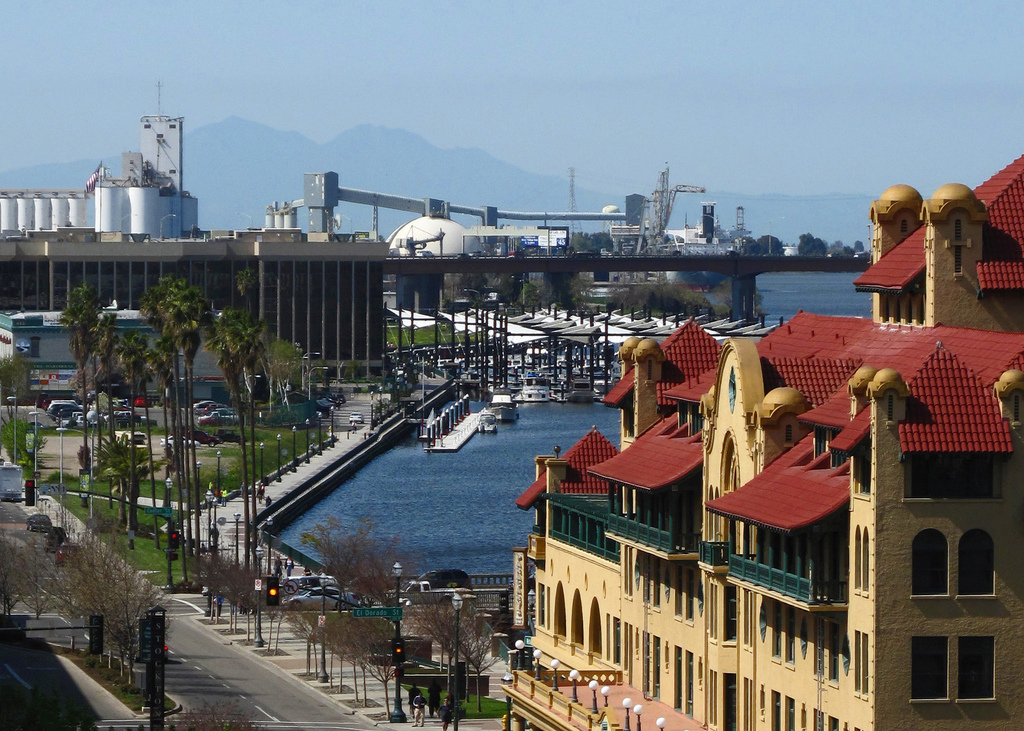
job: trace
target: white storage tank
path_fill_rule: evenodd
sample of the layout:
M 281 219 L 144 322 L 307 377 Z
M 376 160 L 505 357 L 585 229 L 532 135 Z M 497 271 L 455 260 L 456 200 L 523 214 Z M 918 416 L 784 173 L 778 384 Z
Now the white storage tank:
M 50 197 L 39 195 L 34 200 L 34 230 L 49 230 L 52 228 L 51 221 L 51 208 Z
M 298 228 L 297 217 L 297 211 L 294 207 L 290 207 L 284 210 L 284 227 L 290 229 Z
M 154 187 L 132 187 L 127 190 L 130 212 L 130 227 L 129 232 L 133 234 L 149 234 L 155 238 L 160 235 L 161 211 L 159 189 Z M 174 224 L 168 224 L 167 230 L 171 230 Z
M 0 200 L 0 230 L 7 231 L 16 231 L 18 227 L 17 199 L 9 197 L 2 197 Z
M 87 199 L 83 197 L 80 198 L 76 197 L 69 200 L 69 215 L 70 225 L 74 227 L 85 227 L 87 224 Z
M 275 226 L 273 227 L 280 229 L 285 227 L 285 216 L 283 210 L 277 210 L 274 215 L 275 219 Z
M 18 228 L 24 231 L 32 230 L 34 227 L 34 198 L 19 197 L 17 200 L 18 224 Z
M 273 206 L 267 206 L 265 212 L 265 229 L 273 229 L 275 226 L 275 210 Z
M 126 211 L 127 198 L 126 191 L 122 188 L 104 186 L 95 188 L 96 195 L 94 200 L 95 210 L 95 226 L 97 231 L 106 232 L 122 231 L 122 218 Z
M 68 198 L 62 197 L 56 197 L 51 199 L 51 220 L 52 228 L 56 229 L 60 227 L 70 226 L 69 203 Z

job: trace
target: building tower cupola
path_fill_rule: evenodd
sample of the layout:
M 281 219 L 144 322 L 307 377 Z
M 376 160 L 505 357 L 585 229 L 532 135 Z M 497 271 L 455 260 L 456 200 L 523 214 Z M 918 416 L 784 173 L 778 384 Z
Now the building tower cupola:
M 903 184 L 897 184 L 886 189 L 879 198 L 872 203 L 870 211 L 870 218 L 873 224 L 872 253 L 872 261 L 876 262 L 920 226 L 921 222 L 923 200 L 921 194 L 913 187 Z

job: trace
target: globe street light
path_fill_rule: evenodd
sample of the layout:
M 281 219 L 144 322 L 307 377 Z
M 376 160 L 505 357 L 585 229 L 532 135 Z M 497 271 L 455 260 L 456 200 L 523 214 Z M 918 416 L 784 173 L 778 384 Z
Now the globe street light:
M 262 590 L 255 591 L 256 595 L 257 612 L 256 621 L 256 637 L 254 641 L 253 646 L 261 649 L 265 645 L 262 635 L 261 608 Z M 258 577 L 262 562 L 263 551 L 262 547 L 257 546 L 255 550 L 256 560 L 256 574 Z
M 636 716 L 636 731 L 641 731 L 641 715 L 643 708 L 642 704 L 638 704 L 633 707 L 633 711 Z
M 660 717 L 655 720 L 657 728 L 661 731 L 665 728 L 666 724 L 666 720 L 664 717 Z
M 459 644 L 460 612 L 464 601 L 462 596 L 457 592 L 452 595 L 452 604 L 455 611 L 455 646 L 454 657 L 455 671 L 454 675 L 453 716 L 454 731 L 458 731 L 459 712 L 460 708 L 459 695 Z
M 525 663 L 523 659 L 525 643 L 522 639 L 517 639 L 514 645 L 516 649 L 516 665 L 515 670 L 524 670 Z
M 625 718 L 624 722 L 623 731 L 630 731 L 629 716 L 629 712 L 632 705 L 632 699 L 627 697 L 623 699 L 622 704 L 625 711 Z
M 607 708 L 609 704 L 609 696 L 612 689 L 608 686 L 603 686 L 601 689 L 601 693 L 604 698 L 604 707 Z
M 572 702 L 579 703 L 577 692 L 577 683 L 580 678 L 580 672 L 576 669 L 572 669 L 569 674 L 569 677 L 572 681 Z
M 390 717 L 390 723 L 405 723 L 407 718 L 402 708 L 400 680 L 402 667 L 400 661 L 395 668 L 395 705 Z M 402 565 L 397 561 L 393 564 L 392 573 L 396 581 L 395 604 L 397 610 L 401 612 L 400 586 L 402 571 Z M 395 637 L 396 645 L 401 639 L 401 624 L 400 615 L 396 614 L 395 625 Z M 308 427 L 307 429 L 307 441 L 308 439 Z
M 278 464 L 276 480 L 278 482 L 282 482 L 281 473 L 281 459 L 282 455 L 281 450 L 281 435 L 279 432 L 276 437 L 277 441 L 277 460 Z
M 164 550 L 167 558 L 167 580 L 166 591 L 173 591 L 172 562 L 172 551 L 170 547 L 170 540 L 172 529 L 172 522 L 168 520 L 167 525 L 168 527 L 167 546 Z M 170 506 L 170 493 L 173 483 L 172 479 L 169 475 L 165 481 L 164 506 L 165 508 Z
M 542 652 L 539 648 L 534 650 L 533 655 L 534 662 L 535 668 L 535 676 L 537 680 L 541 680 L 541 670 L 540 659 L 542 656 Z
M 588 685 L 592 692 L 593 697 L 592 712 L 596 713 L 598 712 L 597 695 L 597 691 L 599 684 L 597 680 L 591 680 Z
M 560 666 L 560 662 L 557 658 L 553 658 L 550 663 L 549 662 L 552 672 L 552 688 L 556 693 L 558 690 L 558 667 Z
M 221 458 L 222 454 L 219 448 L 216 453 L 217 461 L 217 470 L 216 489 L 218 498 L 222 495 L 221 484 Z

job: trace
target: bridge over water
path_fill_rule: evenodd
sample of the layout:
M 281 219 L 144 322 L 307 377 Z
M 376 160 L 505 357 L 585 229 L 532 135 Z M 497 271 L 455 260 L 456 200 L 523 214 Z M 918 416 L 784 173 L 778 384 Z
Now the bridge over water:
M 756 278 L 758 274 L 773 272 L 819 272 L 836 273 L 865 271 L 871 263 L 868 257 L 744 256 L 730 254 L 726 255 L 662 256 L 537 256 L 515 257 L 473 256 L 438 257 L 398 257 L 385 259 L 384 273 L 421 281 L 426 277 L 458 273 L 492 274 L 541 273 L 551 276 L 566 276 L 583 272 L 601 273 L 616 272 L 712 272 L 730 277 L 732 281 L 732 319 L 753 319 Z

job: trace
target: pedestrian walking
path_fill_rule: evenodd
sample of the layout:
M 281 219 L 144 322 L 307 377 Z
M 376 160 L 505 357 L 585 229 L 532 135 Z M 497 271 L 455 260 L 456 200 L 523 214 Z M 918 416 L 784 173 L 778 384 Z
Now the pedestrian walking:
M 447 731 L 448 726 L 452 719 L 453 700 L 451 695 L 449 694 L 440 709 L 440 719 L 442 723 L 442 731 Z
M 416 696 L 421 694 L 421 690 L 414 680 L 412 684 L 408 690 L 409 706 L 412 707 Z
M 280 557 L 278 557 L 275 562 L 274 567 L 274 573 L 276 577 L 280 578 L 283 570 L 283 563 Z
M 428 689 L 428 704 L 430 717 L 434 718 L 441 704 L 441 687 L 436 678 L 432 680 L 432 681 Z
M 289 557 L 285 566 L 286 572 L 286 577 L 289 579 L 294 568 L 294 564 L 293 559 Z
M 413 726 L 424 726 L 424 710 L 426 703 L 421 693 L 418 689 L 412 702 L 412 706 L 414 718 Z

